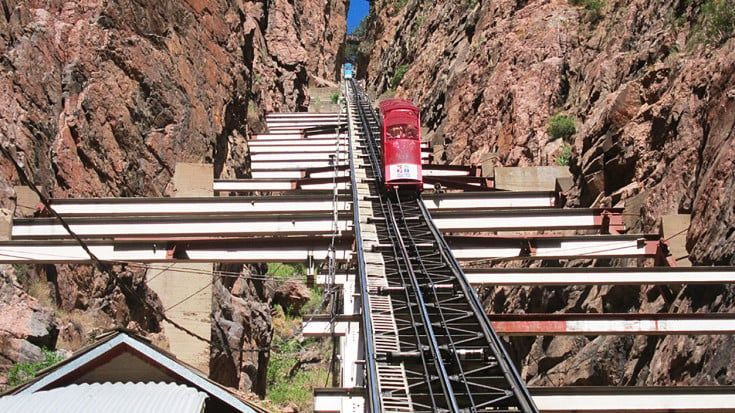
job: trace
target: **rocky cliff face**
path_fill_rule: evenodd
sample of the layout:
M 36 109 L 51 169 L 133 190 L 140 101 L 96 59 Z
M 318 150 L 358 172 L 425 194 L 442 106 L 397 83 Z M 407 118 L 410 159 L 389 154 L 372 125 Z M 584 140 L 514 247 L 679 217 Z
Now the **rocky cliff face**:
M 220 276 L 215 280 L 213 295 L 214 299 L 212 334 L 213 344 L 210 365 L 211 377 L 218 382 L 231 387 L 250 390 L 262 397 L 266 395 L 268 350 L 272 338 L 271 289 L 263 278 L 251 275 L 265 272 L 267 268 L 228 266 L 221 268 L 228 274 L 241 274 L 237 277 L 229 276 Z
M 732 263 L 735 246 L 735 201 L 732 195 L 735 182 L 735 42 L 732 23 L 735 10 L 732 2 L 678 1 L 487 1 L 437 2 L 380 0 L 373 2 L 358 70 L 378 94 L 391 90 L 396 96 L 412 99 L 421 107 L 426 135 L 434 145 L 444 145 L 444 162 L 455 164 L 477 163 L 493 156 L 497 166 L 549 165 L 565 145 L 546 131 L 550 116 L 560 114 L 574 118 L 577 132 L 567 142 L 572 148 L 571 169 L 577 181 L 568 204 L 575 206 L 641 204 L 630 212 L 641 215 L 634 232 L 658 232 L 663 214 L 689 214 L 692 222 L 686 239 L 692 263 L 705 265 Z M 620 384 L 731 383 L 732 357 L 715 351 L 730 338 L 669 338 L 552 338 L 514 341 L 514 350 L 531 384 Z M 731 288 L 687 286 L 662 296 L 658 287 L 620 293 L 620 287 L 591 287 L 560 290 L 498 289 L 485 293 L 490 307 L 507 311 L 610 311 L 733 311 Z
M 167 196 L 177 162 L 214 163 L 216 177 L 244 177 L 250 173 L 245 137 L 252 130 L 262 130 L 264 112 L 304 110 L 308 104 L 308 82 L 335 82 L 345 30 L 346 0 L 252 1 L 201 0 L 140 2 L 120 0 L 50 1 L 24 1 L 0 0 L 0 103 L 0 143 L 47 197 Z M 156 332 L 158 299 L 145 289 L 145 281 L 128 268 L 106 275 L 78 267 L 49 267 L 27 283 L 50 281 L 51 300 L 70 314 L 106 313 L 102 327 L 125 326 L 132 322 L 143 331 Z M 0 206 L 14 210 L 13 186 L 23 184 L 9 158 L 0 158 Z M 61 323 L 71 327 L 61 333 L 71 341 L 85 341 L 84 317 Z M 134 295 L 145 297 L 146 305 L 132 299 Z M 6 354 L 11 363 L 19 358 Z
M 58 333 L 58 326 L 52 310 L 24 292 L 17 280 L 15 272 L 10 268 L 2 268 L 0 275 L 0 300 L 3 304 L 3 311 L 0 311 L 0 323 L 2 323 L 2 333 L 0 337 L 0 368 L 6 371 L 10 369 L 13 364 L 20 362 L 31 362 L 44 358 L 40 347 L 53 348 L 56 344 Z M 0 385 L 5 385 L 6 381 L 4 376 L 0 381 Z

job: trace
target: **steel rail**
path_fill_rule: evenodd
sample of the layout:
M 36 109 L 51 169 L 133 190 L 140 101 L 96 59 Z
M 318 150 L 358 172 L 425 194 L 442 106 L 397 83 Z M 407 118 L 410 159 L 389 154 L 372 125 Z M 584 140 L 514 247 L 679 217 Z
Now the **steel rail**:
M 475 326 L 471 329 L 454 327 L 455 322 L 474 317 L 463 294 L 440 298 L 437 291 L 448 285 L 450 290 L 454 289 L 456 274 L 445 274 L 446 266 L 441 256 L 419 246 L 434 241 L 435 234 L 427 230 L 414 210 L 394 211 L 402 216 L 400 230 L 390 228 L 398 224 L 392 206 L 387 206 L 381 197 L 374 197 L 374 202 L 384 214 L 374 220 L 380 237 L 389 239 L 388 250 L 406 250 L 392 256 L 385 254 L 386 265 L 392 265 L 386 292 L 394 303 L 394 316 L 399 327 L 400 354 L 388 355 L 396 363 L 403 363 L 410 374 L 409 385 L 414 411 L 451 411 L 474 412 L 487 410 L 536 412 L 533 403 L 521 400 L 525 392 L 522 381 L 511 381 L 508 367 L 497 370 L 498 365 L 510 363 L 506 353 L 503 357 L 502 346 L 496 335 L 493 343 L 477 350 L 478 334 Z M 382 180 L 376 139 L 369 138 L 368 152 L 380 184 Z M 410 252 L 401 246 L 401 237 L 413 246 Z M 415 310 L 423 321 L 422 327 L 416 324 L 414 314 Z M 503 358 L 502 364 L 490 358 Z M 409 274 L 407 278 L 402 278 L 401 271 Z M 481 340 L 491 340 L 486 333 Z M 492 355 L 485 357 L 485 347 Z M 418 363 L 410 370 L 409 363 Z
M 407 302 L 414 298 L 419 310 L 425 333 L 428 338 L 433 364 L 438 376 L 448 407 L 451 412 L 460 412 L 461 410 L 452 385 L 441 353 L 436 335 L 433 328 L 434 322 L 430 317 L 416 273 L 411 262 L 413 257 L 420 257 L 414 238 L 408 230 L 401 232 L 401 227 L 405 228 L 409 226 L 404 222 L 400 227 L 396 219 L 393 202 L 389 198 L 386 202 L 391 225 L 387 226 L 389 232 L 393 232 L 393 244 L 397 246 L 399 254 L 406 263 L 405 271 L 414 293 L 412 298 L 408 293 L 409 289 L 405 289 Z M 401 211 L 401 216 L 405 220 L 405 213 L 403 213 L 400 198 L 396 192 L 397 206 Z M 412 245 L 413 255 L 409 255 L 404 240 L 409 240 Z M 440 325 L 445 327 L 447 320 L 442 316 Z M 429 272 L 422 268 L 424 275 Z M 423 263 L 419 260 L 418 264 L 423 267 Z M 440 302 L 435 297 L 434 303 Z M 437 311 L 441 312 L 441 308 L 437 307 Z M 451 342 L 451 334 L 447 337 Z M 466 385 L 466 381 L 462 380 Z
M 358 113 L 361 123 L 367 128 L 369 124 L 370 130 L 366 129 L 366 139 L 368 139 L 368 143 L 367 147 L 370 159 L 373 166 L 373 172 L 376 176 L 377 183 L 383 183 L 383 172 L 381 168 L 380 156 L 378 155 L 376 147 L 379 143 L 379 131 L 372 130 L 380 126 L 376 124 L 377 116 L 372 107 L 363 94 L 357 93 L 357 89 L 355 88 L 355 92 L 358 102 L 359 108 Z M 367 117 L 368 112 L 372 117 L 375 122 L 368 122 Z M 373 135 L 378 135 L 377 137 Z
M 475 391 L 470 387 L 478 385 L 473 374 L 474 366 L 464 365 L 461 354 L 467 350 L 463 345 L 469 345 L 470 339 L 457 333 L 457 329 L 453 324 L 456 317 L 457 303 L 452 303 L 457 298 L 459 302 L 459 295 L 453 294 L 449 297 L 440 297 L 439 292 L 440 288 L 448 282 L 454 284 L 455 273 L 450 278 L 444 273 L 428 268 L 422 254 L 415 241 L 415 237 L 411 234 L 410 239 L 413 245 L 415 257 L 420 257 L 417 261 L 422 279 L 423 293 L 432 296 L 434 305 L 432 310 L 433 318 L 432 325 L 441 331 L 445 341 L 442 347 L 446 354 L 450 365 L 456 369 L 453 381 L 464 388 L 464 394 L 454 389 L 455 392 L 463 394 L 466 398 L 471 411 L 480 411 L 503 397 L 493 400 L 487 400 L 489 392 L 485 394 L 480 390 Z M 420 220 L 413 224 L 414 231 L 424 238 L 433 239 L 434 235 L 426 229 L 426 221 Z M 415 210 L 408 211 L 412 218 L 416 217 L 420 212 L 418 208 L 418 200 L 412 199 L 409 205 Z M 403 207 L 404 203 L 398 203 L 404 218 L 407 214 Z M 406 228 L 411 229 L 411 222 L 406 222 Z M 396 199 L 400 201 L 400 194 L 396 192 Z
M 513 391 L 523 412 L 537 412 L 536 407 L 521 377 L 497 334 L 492 327 L 487 314 L 475 291 L 463 275 L 459 262 L 455 259 L 441 233 L 432 223 L 431 213 L 420 199 L 418 203 L 425 221 L 428 225 L 437 243 L 442 256 L 453 272 L 460 287 L 469 304 L 473 309 L 479 321 L 479 327 L 488 339 L 488 343 L 497 357 L 496 359 Z
M 426 306 L 421 295 L 421 290 L 411 263 L 411 259 L 403 241 L 403 237 L 410 237 L 410 234 L 401 234 L 392 207 L 387 199 L 381 197 L 380 207 L 383 216 L 390 218 L 390 225 L 385 226 L 394 257 L 395 272 L 400 278 L 400 285 L 406 287 L 401 289 L 404 300 L 404 307 L 408 314 L 409 324 L 413 327 L 407 335 L 414 337 L 411 350 L 401 347 L 401 353 L 417 355 L 423 367 L 423 380 L 428 384 L 427 389 L 432 410 L 436 411 L 441 409 L 436 404 L 436 396 L 431 385 L 434 376 L 439 380 L 443 393 L 451 411 L 456 412 L 460 410 L 448 379 L 448 374 L 444 366 L 436 338 L 431 328 L 431 322 L 425 310 Z M 427 359 L 424 349 L 428 347 L 431 353 L 431 358 Z M 419 334 L 419 326 L 423 326 L 424 334 Z M 433 364 L 436 375 L 432 376 L 431 364 Z M 423 336 L 428 339 L 428 344 L 424 344 Z M 401 344 L 406 347 L 405 338 Z M 415 306 L 418 310 L 418 314 L 413 310 Z M 414 400 L 415 404 L 419 404 L 418 400 Z
M 362 242 L 362 234 L 360 226 L 360 215 L 358 190 L 355 171 L 354 150 L 352 140 L 353 120 L 351 115 L 348 116 L 349 152 L 350 175 L 353 201 L 353 212 L 356 254 L 358 262 L 357 270 L 360 283 L 360 298 L 362 309 L 362 332 L 364 339 L 364 345 L 366 373 L 366 393 L 367 411 L 375 413 L 380 412 L 381 400 L 378 387 L 378 380 L 374 339 L 372 335 L 373 327 L 370 315 L 370 304 L 368 294 L 368 284 L 366 266 Z M 352 98 L 358 95 L 354 82 L 351 80 L 345 85 L 345 89 L 349 84 L 350 90 L 344 90 L 347 97 L 348 112 Z M 365 128 L 367 123 L 361 123 Z
M 411 397 L 411 391 L 405 369 L 403 365 L 389 362 L 385 359 L 385 355 L 401 350 L 400 336 L 395 316 L 396 309 L 391 299 L 379 293 L 382 286 L 387 285 L 387 278 L 384 273 L 386 266 L 382 258 L 373 269 L 369 282 L 368 288 L 365 292 L 371 305 L 370 316 L 374 326 L 373 335 L 375 342 L 375 350 L 382 356 L 376 363 L 379 375 L 380 400 L 381 408 L 386 411 L 403 412 L 415 411 L 416 406 Z M 366 181 L 369 196 L 374 197 L 377 193 L 377 186 L 374 176 L 379 167 L 373 163 L 376 159 L 377 152 L 375 147 L 378 143 L 376 136 L 378 129 L 377 115 L 361 93 L 355 88 L 360 101 L 356 108 L 363 123 L 363 141 L 359 148 L 368 153 L 362 158 L 367 158 L 371 162 L 364 163 L 365 175 L 372 174 Z M 375 212 L 373 202 L 371 215 Z M 373 230 L 374 237 L 378 234 Z M 423 382 L 430 381 L 426 378 Z
M 451 390 L 456 398 L 461 397 L 463 408 L 473 412 L 483 410 L 488 407 L 498 408 L 505 405 L 512 410 L 510 401 L 513 393 L 496 383 L 500 380 L 506 382 L 504 378 L 493 373 L 496 363 L 489 359 L 485 362 L 485 346 L 477 338 L 475 318 L 468 309 L 464 295 L 452 293 L 456 286 L 455 275 L 446 271 L 447 267 L 438 254 L 414 247 L 414 264 L 417 268 L 416 273 L 420 275 L 421 294 L 431 298 L 423 308 L 431 315 L 431 327 L 436 331 L 435 335 L 441 338 L 441 345 L 443 360 L 452 370 L 451 381 L 456 384 Z M 416 237 L 420 238 L 419 243 L 434 242 L 433 235 L 422 220 L 415 218 L 420 214 L 416 201 L 400 204 L 410 209 L 401 208 L 401 215 L 408 218 L 404 223 L 408 235 L 403 235 L 416 244 Z M 404 282 L 396 286 L 402 289 Z M 441 298 L 438 291 L 442 291 Z M 467 323 L 462 324 L 465 319 Z

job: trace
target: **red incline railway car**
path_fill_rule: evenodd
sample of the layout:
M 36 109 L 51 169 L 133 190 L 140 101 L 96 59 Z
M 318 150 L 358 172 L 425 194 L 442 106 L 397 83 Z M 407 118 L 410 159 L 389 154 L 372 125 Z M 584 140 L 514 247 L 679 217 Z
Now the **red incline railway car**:
M 380 102 L 380 109 L 382 124 L 382 152 L 384 185 L 387 190 L 414 191 L 421 191 L 423 187 L 421 157 L 420 119 L 419 109 L 410 101 L 401 99 L 391 99 Z

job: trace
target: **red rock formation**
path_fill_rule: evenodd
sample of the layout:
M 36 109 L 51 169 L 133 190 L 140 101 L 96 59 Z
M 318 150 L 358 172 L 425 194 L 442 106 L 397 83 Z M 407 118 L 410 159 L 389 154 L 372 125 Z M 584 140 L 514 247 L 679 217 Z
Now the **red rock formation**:
M 576 182 L 569 205 L 617 204 L 642 203 L 637 232 L 658 232 L 661 216 L 668 214 L 691 214 L 687 243 L 693 264 L 731 264 L 735 253 L 735 170 L 735 40 L 731 28 L 707 39 L 707 26 L 713 20 L 703 12 L 703 1 L 610 1 L 602 2 L 530 1 L 398 2 L 373 1 L 359 73 L 379 94 L 393 88 L 395 96 L 413 99 L 421 108 L 428 138 L 435 144 L 446 145 L 446 163 L 463 164 L 479 162 L 487 153 L 496 152 L 497 166 L 551 164 L 562 143 L 548 135 L 546 121 L 557 112 L 576 118 L 577 132 L 569 142 L 573 146 L 572 167 Z M 733 357 L 715 350 L 730 343 L 728 338 L 685 338 L 672 336 L 664 339 L 607 337 L 583 342 L 571 340 L 514 340 L 514 351 L 519 360 L 523 359 L 526 378 L 537 384 L 619 384 L 732 383 Z M 560 311 L 607 311 L 605 305 L 624 307 L 626 311 L 683 311 L 690 310 L 732 311 L 733 291 L 687 286 L 674 294 L 676 300 L 667 303 L 655 287 L 626 294 L 636 298 L 632 303 L 608 297 L 608 288 L 588 287 L 563 290 L 501 289 L 489 293 L 489 306 L 496 309 Z M 568 373 L 571 366 L 584 366 L 573 374 Z
M 0 0 L 0 104 L 0 142 L 48 197 L 166 196 L 177 162 L 213 162 L 216 177 L 243 177 L 250 174 L 246 138 L 252 130 L 261 130 L 264 112 L 304 110 L 308 104 L 307 86 L 310 80 L 336 81 L 345 23 L 347 0 L 249 1 L 200 0 L 139 2 L 119 1 L 26 1 Z M 156 300 L 144 287 L 143 281 L 133 273 L 98 274 L 88 268 L 64 267 L 48 270 L 49 280 L 55 284 L 57 304 L 70 313 L 100 311 L 106 323 L 157 331 Z M 0 206 L 13 210 L 13 185 L 22 185 L 9 159 L 0 159 Z M 252 327 L 254 336 L 269 334 L 267 325 Z M 73 325 L 63 334 L 76 341 L 80 335 Z M 147 306 L 135 301 L 136 294 L 148 302 Z
M 268 350 L 272 338 L 271 319 L 271 304 L 270 295 L 264 281 L 250 275 L 258 273 L 259 268 L 242 268 L 232 265 L 223 267 L 227 274 L 240 274 L 240 277 L 226 276 L 218 277 L 215 281 L 213 293 L 215 303 L 213 313 L 212 338 L 213 342 L 210 369 L 212 378 L 225 385 L 237 388 L 250 390 L 262 397 L 266 395 Z
M 340 68 L 344 58 L 344 45 L 347 28 L 346 18 L 349 1 L 345 0 L 327 0 L 320 2 L 309 1 L 295 3 L 295 8 L 300 12 L 297 20 L 298 36 L 307 52 L 307 71 L 309 78 L 310 87 L 334 86 L 340 77 Z
M 280 305 L 286 315 L 295 316 L 301 313 L 302 307 L 307 304 L 312 297 L 311 291 L 307 288 L 302 279 L 289 279 L 282 283 L 275 292 L 272 303 Z
M 0 302 L 2 306 L 0 313 L 0 354 L 0 368 L 7 370 L 11 368 L 14 363 L 42 361 L 45 357 L 41 350 L 42 347 L 49 348 L 55 348 L 58 333 L 58 329 L 53 310 L 45 307 L 34 298 L 25 293 L 9 269 L 5 268 L 0 273 Z M 0 380 L 3 385 L 5 380 Z

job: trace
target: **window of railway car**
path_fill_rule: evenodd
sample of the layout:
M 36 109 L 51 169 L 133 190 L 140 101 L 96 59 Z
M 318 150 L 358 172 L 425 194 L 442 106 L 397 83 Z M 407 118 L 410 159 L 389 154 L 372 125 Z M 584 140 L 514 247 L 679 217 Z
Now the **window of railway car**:
M 390 140 L 402 138 L 402 135 L 405 136 L 405 125 L 393 125 L 387 128 L 387 138 Z
M 387 137 L 389 140 L 398 139 L 418 139 L 419 137 L 418 131 L 415 125 L 407 124 L 399 124 L 397 125 L 391 125 L 387 130 Z

